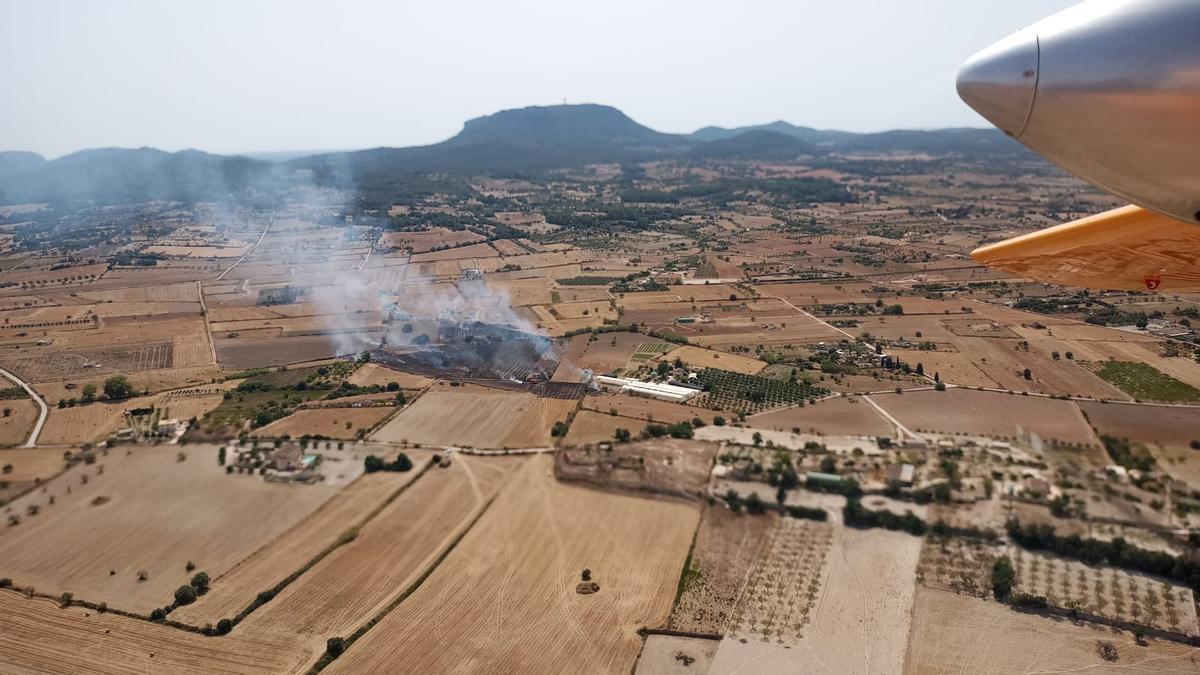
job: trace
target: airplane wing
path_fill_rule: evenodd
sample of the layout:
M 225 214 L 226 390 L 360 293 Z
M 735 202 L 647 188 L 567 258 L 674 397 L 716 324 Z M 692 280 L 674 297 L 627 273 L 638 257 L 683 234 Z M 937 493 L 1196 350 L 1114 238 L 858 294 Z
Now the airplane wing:
M 973 260 L 1023 278 L 1077 287 L 1133 291 L 1200 292 L 1200 227 L 1134 206 L 1128 206 L 978 248 L 970 254 Z

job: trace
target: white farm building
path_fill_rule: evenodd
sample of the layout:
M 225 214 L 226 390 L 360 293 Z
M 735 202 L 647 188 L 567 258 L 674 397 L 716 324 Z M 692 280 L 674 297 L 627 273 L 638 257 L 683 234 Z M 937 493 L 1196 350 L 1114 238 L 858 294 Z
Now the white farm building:
M 679 403 L 683 403 L 700 394 L 700 390 L 676 385 L 645 382 L 633 379 L 611 377 L 607 376 L 596 376 L 596 383 L 607 389 L 614 389 L 627 394 L 642 396 Z

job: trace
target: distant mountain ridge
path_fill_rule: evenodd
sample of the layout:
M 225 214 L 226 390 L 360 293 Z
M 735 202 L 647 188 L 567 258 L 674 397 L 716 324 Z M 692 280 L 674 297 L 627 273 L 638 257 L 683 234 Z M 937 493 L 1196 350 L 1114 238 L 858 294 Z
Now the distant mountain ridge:
M 503 111 L 468 120 L 457 135 L 433 145 L 326 153 L 274 161 L 238 156 L 222 156 L 191 150 L 169 153 L 151 148 L 86 150 L 52 160 L 27 152 L 0 152 L 0 204 L 82 199 L 108 203 L 138 200 L 213 200 L 234 193 L 262 193 L 302 182 L 381 193 L 418 175 L 433 173 L 459 175 L 530 172 L 604 162 L 633 162 L 660 159 L 706 160 L 782 160 L 837 152 L 962 154 L 982 157 L 1026 152 L 1022 146 L 995 129 L 903 130 L 866 134 L 799 127 L 783 121 L 732 129 L 708 126 L 691 134 L 667 134 L 641 125 L 614 107 L 593 104 L 528 107 Z

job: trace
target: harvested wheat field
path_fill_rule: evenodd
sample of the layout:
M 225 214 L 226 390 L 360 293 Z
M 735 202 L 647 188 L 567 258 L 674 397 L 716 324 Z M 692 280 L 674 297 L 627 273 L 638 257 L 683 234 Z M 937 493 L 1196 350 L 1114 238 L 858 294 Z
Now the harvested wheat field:
M 423 389 L 431 384 L 432 380 L 422 376 L 393 370 L 374 363 L 367 363 L 356 370 L 347 380 L 352 384 L 363 387 L 375 385 L 385 386 L 392 382 L 396 382 L 402 389 Z
M 414 469 L 408 472 L 382 472 L 363 474 L 330 499 L 311 515 L 224 573 L 214 577 L 211 590 L 191 605 L 183 606 L 171 614 L 173 619 L 194 625 L 203 625 L 233 616 L 246 607 L 258 592 L 271 588 L 333 544 L 350 528 L 360 526 L 401 489 L 417 477 L 430 458 L 429 451 L 414 450 L 407 453 L 414 464 Z
M 834 526 L 832 547 L 825 557 L 826 562 L 817 597 L 802 628 L 803 638 L 784 640 L 777 636 L 767 637 L 752 632 L 746 639 L 726 639 L 721 642 L 711 673 L 747 672 L 762 673 L 843 673 L 856 672 L 898 673 L 902 670 L 910 623 L 910 613 L 915 586 L 913 581 L 923 539 L 902 533 L 878 530 L 867 531 Z
M 38 408 L 32 400 L 26 399 L 18 399 L 16 400 L 0 401 L 0 406 L 8 412 L 0 416 L 0 446 L 14 446 L 23 444 L 28 438 L 38 416 Z
M 576 401 L 538 397 L 532 394 L 475 388 L 468 391 L 430 391 L 388 422 L 373 435 L 373 440 L 416 443 L 427 445 L 487 448 L 514 448 L 547 447 L 554 443 L 549 431 L 556 421 L 565 420 L 576 405 Z
M 589 410 L 581 410 L 574 417 L 569 431 L 562 444 L 567 447 L 613 441 L 616 429 L 623 428 L 628 430 L 636 435 L 645 425 L 645 421 L 621 417 Z
M 321 436 L 334 439 L 355 439 L 360 430 L 367 432 L 396 409 L 390 406 L 354 408 L 347 407 L 303 409 L 254 431 L 252 437 L 277 438 L 285 436 L 296 438 L 307 436 Z
M 9 467 L 4 474 L 0 475 L 0 479 L 12 482 L 21 482 L 39 480 L 45 480 L 61 472 L 66 466 L 63 450 L 51 448 L 15 448 L 0 450 L 0 466 Z
M 45 425 L 39 437 L 39 444 L 54 445 L 80 445 L 84 443 L 100 441 L 123 425 L 124 412 L 127 408 L 138 407 L 136 403 L 124 402 L 110 403 L 99 402 L 70 408 L 51 408 Z
M 84 601 L 107 602 L 111 607 L 142 613 L 170 603 L 173 591 L 191 576 L 184 567 L 190 561 L 214 577 L 307 516 L 339 489 L 328 485 L 286 485 L 266 483 L 259 476 L 229 475 L 218 465 L 216 447 L 120 447 L 98 457 L 95 464 L 78 464 L 41 488 L 14 501 L 9 507 L 23 519 L 18 525 L 0 530 L 0 575 L 13 578 L 14 583 L 50 593 L 71 592 Z M 147 573 L 144 581 L 138 581 L 139 571 Z M 180 451 L 188 458 L 178 462 Z
M 689 421 L 698 416 L 707 422 L 711 416 L 721 415 L 721 411 L 716 411 L 626 394 L 604 394 L 585 396 L 582 406 L 586 409 L 608 414 L 614 410 L 630 424 L 623 425 L 635 433 L 641 430 L 647 422 L 670 423 Z
M 365 526 L 353 541 L 337 549 L 240 624 L 234 633 L 298 635 L 315 650 L 331 635 L 348 635 L 375 616 L 419 577 L 456 536 L 463 531 L 500 487 L 506 475 L 524 461 L 516 458 L 459 457 L 447 468 L 430 468 Z
M 919 588 L 912 611 L 912 628 L 903 671 L 914 675 L 962 673 L 985 675 L 1020 672 L 1153 673 L 1195 673 L 1200 666 L 1200 650 L 1184 645 L 1152 640 L 1145 646 L 1136 645 L 1133 634 L 1091 624 L 1075 624 L 1070 621 L 1017 612 L 1001 604 L 934 589 Z M 1117 652 L 1117 660 L 1112 663 L 1101 658 L 1099 647 L 1102 642 L 1112 643 Z
M 6 675 L 37 675 L 87 673 L 121 675 L 134 672 L 153 673 L 228 673 L 252 675 L 291 671 L 308 653 L 286 636 L 228 636 L 217 639 L 140 620 L 78 607 L 63 609 L 52 599 L 26 597 L 15 591 L 0 591 L 0 662 Z
M 479 522 L 413 595 L 388 614 L 328 669 L 333 673 L 446 672 L 450 671 L 630 673 L 641 644 L 637 628 L 661 625 L 667 618 L 679 574 L 699 517 L 694 505 L 608 494 L 557 483 L 552 477 L 552 458 L 539 456 L 525 463 Z M 576 593 L 582 569 L 589 568 L 599 591 L 589 595 Z
M 679 359 L 688 367 L 696 369 L 714 368 L 751 375 L 759 373 L 767 364 L 754 358 L 704 349 L 697 347 L 684 346 L 675 349 L 667 353 L 664 358 L 670 361 Z
M 751 425 L 758 428 L 767 428 L 783 431 L 799 428 L 801 432 L 822 435 L 889 436 L 895 432 L 892 425 L 872 406 L 856 397 L 835 397 L 800 407 L 791 407 L 750 416 L 749 420 Z
M 1001 437 L 1016 437 L 1019 431 L 1038 433 L 1046 442 L 1093 444 L 1098 443 L 1089 425 L 1073 402 L 1056 399 L 958 389 L 944 391 L 918 391 L 899 394 L 873 395 L 872 399 L 911 430 L 918 432 L 985 435 Z

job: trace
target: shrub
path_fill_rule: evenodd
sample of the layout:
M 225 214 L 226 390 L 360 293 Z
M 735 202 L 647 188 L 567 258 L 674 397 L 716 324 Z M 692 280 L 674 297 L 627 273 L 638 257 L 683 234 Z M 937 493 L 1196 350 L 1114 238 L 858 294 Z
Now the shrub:
M 339 656 L 344 652 L 345 646 L 343 638 L 337 637 L 332 637 L 327 639 L 327 644 L 326 653 L 331 657 L 335 658 Z
M 994 560 L 992 571 L 992 587 L 993 593 L 997 600 L 1005 602 L 1010 598 L 1013 585 L 1015 578 L 1015 571 L 1008 556 L 999 556 Z
M 205 593 L 209 590 L 210 582 L 210 578 L 208 574 L 202 571 L 193 576 L 190 583 L 191 586 L 199 596 Z
M 174 596 L 175 600 L 178 605 L 186 605 L 195 601 L 196 597 L 196 591 L 191 585 L 185 585 L 180 587 L 175 591 Z

